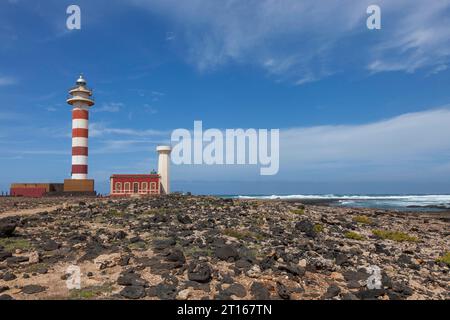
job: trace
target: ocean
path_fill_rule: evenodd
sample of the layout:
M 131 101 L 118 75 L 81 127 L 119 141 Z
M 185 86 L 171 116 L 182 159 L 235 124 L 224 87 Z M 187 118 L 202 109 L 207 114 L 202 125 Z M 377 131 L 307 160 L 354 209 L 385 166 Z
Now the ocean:
M 339 194 L 315 195 L 306 195 L 300 194 L 298 195 L 227 195 L 222 197 L 241 199 L 264 199 L 268 200 L 272 199 L 291 200 L 303 200 L 306 202 L 319 202 L 326 203 L 333 206 L 359 208 L 369 208 L 384 209 L 406 211 L 420 211 L 435 212 L 450 211 L 450 195 L 358 195 L 354 194 L 350 195 Z

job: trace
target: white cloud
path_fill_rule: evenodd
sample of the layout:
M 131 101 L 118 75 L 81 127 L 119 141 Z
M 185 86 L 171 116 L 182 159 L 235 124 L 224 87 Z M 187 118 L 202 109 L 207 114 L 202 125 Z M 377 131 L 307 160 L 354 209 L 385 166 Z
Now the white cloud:
M 109 127 L 102 123 L 91 123 L 89 127 L 89 133 L 91 137 L 101 137 L 107 135 L 133 136 L 138 137 L 158 137 L 169 136 L 171 132 L 157 130 L 147 129 L 141 130 L 137 129 L 125 128 L 117 128 Z
M 147 113 L 154 114 L 158 113 L 158 110 L 152 106 L 147 104 L 144 104 L 144 108 Z
M 297 181 L 333 181 L 342 179 L 342 181 L 361 180 L 371 181 L 381 179 L 387 180 L 404 179 L 441 179 L 450 173 L 449 161 L 450 157 L 450 125 L 450 107 L 401 115 L 393 118 L 366 124 L 354 125 L 338 125 L 283 129 L 280 130 L 280 174 L 269 178 Z M 244 180 L 248 181 L 259 177 L 258 166 L 181 166 L 174 168 L 174 172 L 186 179 L 199 179 L 208 178 Z
M 446 64 L 450 59 L 450 21 L 447 17 L 450 9 L 450 0 L 433 1 L 423 0 L 379 0 L 377 3 L 382 9 L 382 29 L 378 31 L 368 31 L 365 22 L 368 16 L 366 10 L 369 5 L 374 4 L 372 0 L 319 1 L 315 0 L 250 0 L 246 1 L 234 0 L 211 1 L 207 0 L 129 0 L 134 4 L 167 18 L 172 24 L 178 38 L 183 40 L 186 50 L 182 55 L 202 71 L 213 70 L 229 63 L 253 64 L 261 67 L 280 81 L 287 80 L 299 84 L 315 81 L 348 67 L 348 63 L 360 65 L 361 69 L 367 69 L 371 72 L 394 71 L 414 72 L 423 68 L 433 69 L 440 65 Z M 359 60 L 349 58 L 348 53 Z M 348 47 L 349 40 L 352 45 Z
M 116 113 L 120 111 L 124 106 L 124 104 L 119 102 L 111 102 L 107 103 L 103 103 L 101 107 L 93 108 L 92 111 L 95 112 L 103 112 Z
M 437 154 L 450 154 L 450 140 L 443 137 L 450 137 L 450 128 L 448 124 L 450 120 L 450 109 L 445 108 L 430 111 L 406 114 L 390 119 L 373 123 L 360 125 L 325 126 L 289 129 L 281 131 L 281 141 L 283 155 L 293 162 L 297 161 L 301 164 L 339 161 L 344 162 L 361 161 L 375 163 L 394 163 L 412 161 L 426 157 L 433 157 Z
M 17 84 L 17 79 L 13 78 L 14 77 L 0 76 L 0 86 L 6 86 L 13 85 Z

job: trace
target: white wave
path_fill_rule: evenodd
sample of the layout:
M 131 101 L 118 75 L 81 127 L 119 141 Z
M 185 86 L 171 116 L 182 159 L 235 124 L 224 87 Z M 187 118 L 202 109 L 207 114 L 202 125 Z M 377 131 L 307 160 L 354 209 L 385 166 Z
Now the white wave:
M 244 195 L 238 195 L 237 198 L 244 199 L 329 199 L 333 200 L 334 199 L 338 200 L 340 199 L 345 200 L 347 199 L 352 200 L 404 200 L 415 201 L 413 200 L 422 201 L 435 201 L 450 202 L 450 195 L 375 195 L 377 196 L 369 195 L 338 195 L 334 194 L 320 195 L 303 195 L 266 195 L 262 196 Z
M 350 206 L 356 204 L 364 206 L 377 206 L 381 207 L 385 206 L 396 207 L 407 207 L 416 206 L 420 207 L 433 206 L 440 206 L 450 208 L 450 195 L 338 195 L 334 194 L 320 195 L 306 195 L 301 194 L 297 195 L 270 195 L 262 196 L 240 195 L 235 198 L 244 199 L 256 199 L 271 200 L 278 199 L 283 200 L 287 199 L 310 200 L 337 200 L 341 206 Z

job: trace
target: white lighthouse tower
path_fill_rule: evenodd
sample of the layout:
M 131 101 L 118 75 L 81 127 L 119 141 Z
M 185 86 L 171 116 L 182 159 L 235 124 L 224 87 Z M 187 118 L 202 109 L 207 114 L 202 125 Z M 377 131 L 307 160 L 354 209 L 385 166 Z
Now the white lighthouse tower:
M 158 160 L 158 173 L 160 177 L 160 186 L 161 194 L 169 194 L 170 192 L 170 159 L 171 147 L 169 146 L 158 146 L 157 151 L 159 155 Z
M 92 97 L 93 91 L 87 87 L 86 81 L 81 74 L 79 78 L 76 82 L 76 86 L 72 88 L 69 92 L 70 95 L 67 100 L 67 103 L 73 106 L 72 113 L 72 165 L 71 176 L 72 180 L 86 180 L 88 177 L 88 140 L 89 134 L 88 130 L 89 114 L 89 109 L 94 105 L 94 101 Z

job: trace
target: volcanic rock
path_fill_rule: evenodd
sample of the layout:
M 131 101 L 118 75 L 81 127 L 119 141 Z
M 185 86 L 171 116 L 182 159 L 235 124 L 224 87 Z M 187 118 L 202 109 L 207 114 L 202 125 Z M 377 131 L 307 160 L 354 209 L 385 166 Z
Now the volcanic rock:
M 130 286 L 126 286 L 120 293 L 120 295 L 128 299 L 139 299 L 145 297 L 145 290 L 143 286 L 132 285 Z
M 13 234 L 17 226 L 17 225 L 12 223 L 8 223 L 0 222 L 0 238 L 9 237 L 11 237 Z
M 38 285 L 27 285 L 22 288 L 22 292 L 26 294 L 34 294 L 42 292 L 43 292 L 47 289 L 45 287 Z
M 205 263 L 196 263 L 194 262 L 189 265 L 188 272 L 188 278 L 189 280 L 201 283 L 206 283 L 210 281 L 212 277 L 211 275 L 212 273 L 211 269 L 209 265 Z

